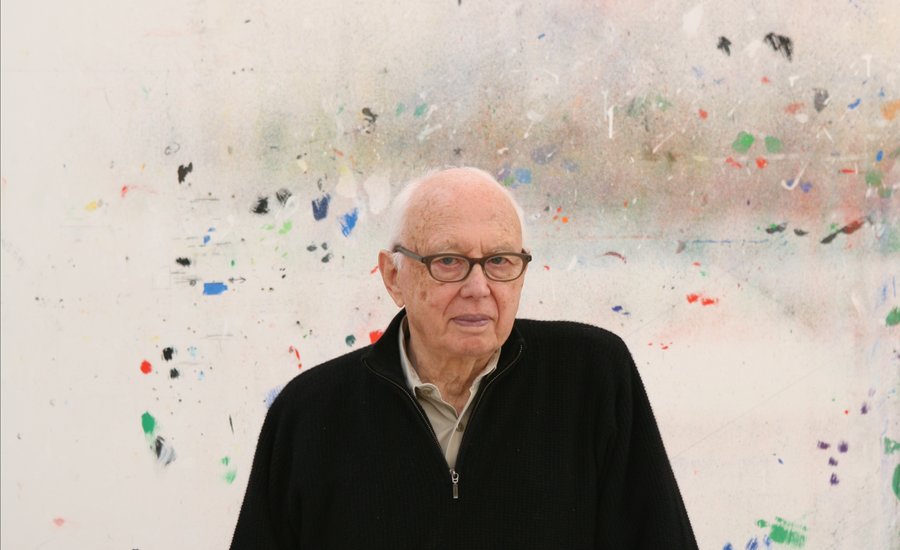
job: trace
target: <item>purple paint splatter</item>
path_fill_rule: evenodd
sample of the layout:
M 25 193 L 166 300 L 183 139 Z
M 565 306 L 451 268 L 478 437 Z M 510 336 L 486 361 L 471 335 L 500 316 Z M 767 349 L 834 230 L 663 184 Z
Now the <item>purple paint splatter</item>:
M 848 443 L 843 441 L 838 445 L 838 449 L 840 453 L 845 453 L 848 451 L 849 447 Z
M 830 448 L 830 444 L 827 443 L 822 441 L 820 441 L 817 443 L 817 447 L 820 449 L 826 449 Z

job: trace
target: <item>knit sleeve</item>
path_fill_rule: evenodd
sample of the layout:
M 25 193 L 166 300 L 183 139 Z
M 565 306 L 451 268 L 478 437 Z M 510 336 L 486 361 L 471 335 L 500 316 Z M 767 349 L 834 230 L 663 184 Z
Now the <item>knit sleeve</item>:
M 300 548 L 295 536 L 299 529 L 295 522 L 299 515 L 290 497 L 291 481 L 290 477 L 291 451 L 290 431 L 285 420 L 285 396 L 281 394 L 269 410 L 261 430 L 245 495 L 231 543 L 231 550 L 282 550 Z
M 599 474 L 599 501 L 597 523 L 598 543 L 604 548 L 697 550 L 697 544 L 644 387 L 634 362 L 626 346 L 622 342 L 615 358 L 621 377 L 616 393 L 614 429 L 612 435 L 599 442 L 598 456 L 602 457 Z

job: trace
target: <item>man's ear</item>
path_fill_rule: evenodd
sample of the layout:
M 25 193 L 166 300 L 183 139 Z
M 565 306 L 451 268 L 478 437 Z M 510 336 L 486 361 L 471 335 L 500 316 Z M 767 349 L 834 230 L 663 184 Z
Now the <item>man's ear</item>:
M 378 265 L 385 287 L 395 303 L 399 307 L 404 307 L 404 301 L 402 292 L 398 281 L 399 273 L 398 269 L 394 262 L 393 256 L 388 250 L 380 250 L 378 257 Z

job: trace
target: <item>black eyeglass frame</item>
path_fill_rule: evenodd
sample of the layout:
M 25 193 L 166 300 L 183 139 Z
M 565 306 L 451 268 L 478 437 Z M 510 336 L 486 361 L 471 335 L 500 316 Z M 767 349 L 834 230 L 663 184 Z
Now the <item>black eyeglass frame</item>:
M 521 277 L 526 270 L 528 264 L 532 259 L 532 255 L 527 253 L 523 249 L 521 253 L 509 252 L 503 252 L 479 258 L 473 258 L 461 254 L 451 253 L 440 253 L 426 256 L 422 256 L 400 245 L 395 245 L 393 250 L 418 261 L 424 264 L 431 277 L 440 282 L 452 283 L 464 281 L 470 274 L 475 264 L 480 265 L 484 274 L 487 279 L 497 282 L 511 282 Z M 433 260 L 444 257 L 452 257 L 466 260 L 469 267 L 464 276 L 459 279 L 451 281 L 444 281 L 435 277 L 431 270 L 431 264 Z M 485 267 L 486 261 L 499 256 L 515 256 L 523 260 L 521 272 L 517 276 L 510 279 L 498 279 L 490 275 Z

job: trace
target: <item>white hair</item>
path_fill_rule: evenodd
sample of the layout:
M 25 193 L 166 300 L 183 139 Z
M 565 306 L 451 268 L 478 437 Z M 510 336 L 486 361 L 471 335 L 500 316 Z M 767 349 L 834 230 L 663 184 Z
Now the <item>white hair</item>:
M 481 169 L 467 166 L 451 167 L 430 170 L 424 175 L 406 184 L 402 190 L 392 202 L 389 226 L 389 235 L 388 250 L 393 251 L 394 247 L 400 244 L 406 226 L 410 200 L 412 196 L 421 185 L 440 172 L 451 169 L 458 169 L 480 177 L 485 180 L 494 183 L 505 195 L 518 216 L 523 243 L 525 239 L 525 223 L 523 210 L 510 190 L 498 182 L 494 176 Z M 393 252 L 392 257 L 394 265 L 399 268 L 405 256 L 399 252 Z

